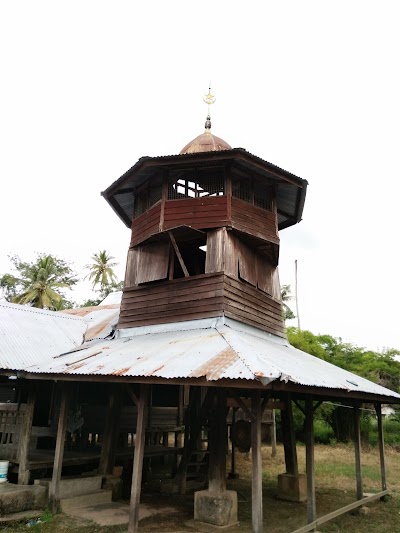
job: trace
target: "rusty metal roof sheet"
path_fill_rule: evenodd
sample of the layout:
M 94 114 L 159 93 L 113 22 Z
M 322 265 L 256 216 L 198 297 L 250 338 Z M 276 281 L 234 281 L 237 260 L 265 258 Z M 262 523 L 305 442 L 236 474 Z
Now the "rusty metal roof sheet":
M 66 352 L 82 344 L 87 327 L 87 323 L 80 317 L 69 316 L 62 313 L 43 310 L 31 307 L 4 302 L 0 302 L 0 369 L 21 370 L 31 365 L 41 363 L 52 358 L 55 353 Z
M 28 372 L 59 375 L 68 374 L 84 376 L 114 376 L 171 378 L 205 378 L 210 381 L 229 379 L 257 380 L 266 385 L 272 382 L 288 382 L 309 387 L 317 387 L 370 394 L 400 400 L 400 395 L 293 347 L 285 340 L 229 319 L 220 318 L 215 319 L 191 321 L 184 323 L 142 327 L 122 330 L 120 338 L 95 341 L 82 346 L 79 351 L 56 357 L 52 361 L 30 367 Z

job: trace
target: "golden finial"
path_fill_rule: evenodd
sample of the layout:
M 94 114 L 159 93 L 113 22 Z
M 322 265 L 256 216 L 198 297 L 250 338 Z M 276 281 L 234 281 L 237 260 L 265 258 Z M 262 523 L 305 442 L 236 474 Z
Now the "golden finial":
M 212 129 L 211 128 L 210 109 L 210 105 L 214 104 L 216 100 L 215 96 L 211 94 L 211 84 L 210 82 L 209 90 L 208 94 L 207 94 L 203 96 L 203 100 L 208 106 L 208 113 L 205 125 L 206 130 Z
M 215 103 L 216 99 L 211 93 L 211 87 L 209 87 L 209 91 L 207 95 L 204 95 L 203 100 L 208 106 L 208 113 L 209 111 L 209 106 Z

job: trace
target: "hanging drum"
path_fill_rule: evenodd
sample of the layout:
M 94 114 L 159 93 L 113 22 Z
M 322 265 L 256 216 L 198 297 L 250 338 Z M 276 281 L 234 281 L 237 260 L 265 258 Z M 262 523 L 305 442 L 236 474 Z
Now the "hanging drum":
M 231 439 L 235 447 L 242 453 L 246 453 L 250 451 L 251 445 L 251 423 L 246 420 L 237 420 L 231 427 Z

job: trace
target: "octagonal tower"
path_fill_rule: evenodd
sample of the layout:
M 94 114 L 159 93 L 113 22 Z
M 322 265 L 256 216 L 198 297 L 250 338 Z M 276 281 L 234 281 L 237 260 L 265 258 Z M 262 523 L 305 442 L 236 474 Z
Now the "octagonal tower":
M 278 272 L 279 244 L 279 231 L 300 221 L 307 187 L 306 181 L 239 148 L 232 149 L 226 142 L 211 133 L 211 122 L 208 115 L 205 132 L 186 145 L 179 155 L 158 157 L 142 157 L 134 166 L 102 193 L 121 219 L 132 231 L 128 254 L 121 310 L 118 328 L 123 329 L 141 326 L 225 316 L 259 328 L 280 337 L 285 337 Z

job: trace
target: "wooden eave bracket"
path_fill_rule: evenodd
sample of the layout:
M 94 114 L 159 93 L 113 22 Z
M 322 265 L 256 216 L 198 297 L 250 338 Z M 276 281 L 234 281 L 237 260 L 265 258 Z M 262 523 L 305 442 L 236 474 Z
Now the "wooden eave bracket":
M 293 401 L 295 404 L 303 414 L 304 416 L 306 415 L 306 411 L 303 407 L 297 400 L 293 400 Z M 320 400 L 314 405 L 313 406 L 313 412 L 314 412 L 322 405 L 323 401 L 324 400 Z
M 242 399 L 234 390 L 230 389 L 228 391 L 230 395 L 234 400 L 239 408 L 241 408 L 246 414 L 249 418 L 251 422 L 254 422 L 256 419 L 251 410 Z
M 126 384 L 126 385 L 125 389 L 127 393 L 135 405 L 138 406 L 139 400 L 138 398 L 132 390 L 129 384 Z

